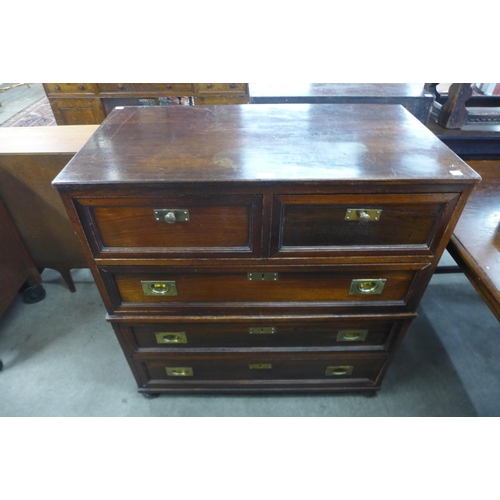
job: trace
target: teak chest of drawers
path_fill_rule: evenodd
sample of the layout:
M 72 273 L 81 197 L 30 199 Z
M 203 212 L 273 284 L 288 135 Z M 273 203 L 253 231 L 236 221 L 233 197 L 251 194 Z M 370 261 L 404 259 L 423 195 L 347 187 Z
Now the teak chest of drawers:
M 402 338 L 416 313 L 416 309 L 470 193 L 481 178 L 401 106 L 285 104 L 154 108 L 127 107 L 112 113 L 54 181 L 71 218 L 107 310 L 107 319 L 112 325 L 141 392 L 147 396 L 180 392 L 299 392 L 377 390 Z

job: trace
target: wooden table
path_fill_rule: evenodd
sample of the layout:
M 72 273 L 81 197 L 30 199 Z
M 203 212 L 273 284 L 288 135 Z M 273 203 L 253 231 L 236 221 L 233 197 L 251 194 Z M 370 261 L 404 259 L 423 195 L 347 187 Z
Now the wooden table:
M 383 104 L 399 104 L 404 107 L 423 123 L 427 122 L 433 102 L 433 95 L 423 89 L 423 84 L 406 83 L 402 84 L 384 83 L 365 84 L 347 83 L 329 83 L 281 84 L 253 83 L 249 85 L 250 102 L 255 104 L 306 103 Z

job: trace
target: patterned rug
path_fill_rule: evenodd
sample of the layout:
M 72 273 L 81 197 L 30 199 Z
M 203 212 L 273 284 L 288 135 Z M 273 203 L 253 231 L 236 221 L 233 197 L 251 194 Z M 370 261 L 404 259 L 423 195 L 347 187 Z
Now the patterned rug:
M 3 127 L 19 127 L 42 126 L 56 126 L 56 121 L 46 95 L 17 113 L 0 125 Z

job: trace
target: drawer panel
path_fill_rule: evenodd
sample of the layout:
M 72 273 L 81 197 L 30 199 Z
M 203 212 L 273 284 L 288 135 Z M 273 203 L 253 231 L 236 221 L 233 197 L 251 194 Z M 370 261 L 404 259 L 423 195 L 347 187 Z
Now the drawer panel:
M 48 83 L 44 84 L 47 91 L 52 94 L 95 94 L 95 85 L 92 83 Z
M 202 93 L 235 92 L 245 92 L 246 88 L 246 83 L 197 83 L 196 88 L 197 92 Z
M 273 234 L 276 238 L 272 243 L 272 255 L 294 255 L 365 254 L 369 253 L 382 254 L 400 253 L 405 251 L 413 254 L 434 255 L 459 196 L 456 192 L 443 194 L 331 195 L 285 195 L 275 196 L 274 207 Z
M 398 320 L 374 318 L 370 319 L 358 317 L 321 319 L 301 318 L 289 319 L 257 317 L 251 320 L 229 322 L 225 321 L 195 322 L 191 321 L 171 321 L 151 324 L 135 323 L 119 323 L 120 333 L 132 342 L 133 348 L 144 349 L 166 349 L 183 350 L 191 348 L 254 348 L 329 347 L 340 350 L 361 350 L 386 349 L 390 339 L 394 338 L 410 322 L 408 318 Z
M 87 238 L 95 256 L 117 257 L 154 256 L 167 254 L 171 256 L 229 256 L 234 255 L 261 256 L 261 231 L 262 197 L 253 195 L 246 196 L 227 196 L 145 198 L 80 198 L 74 202 L 83 223 Z
M 329 382 L 363 379 L 375 382 L 386 359 L 384 356 L 346 356 L 327 354 L 320 352 L 296 353 L 220 353 L 175 353 L 163 356 L 159 359 L 138 360 L 145 372 L 147 383 L 163 382 L 176 385 L 195 384 L 200 381 L 229 381 L 236 383 L 245 381 L 314 380 Z
M 251 279 L 247 271 L 231 271 L 223 269 L 185 268 L 116 268 L 109 266 L 100 269 L 103 278 L 115 309 L 158 307 L 169 307 L 173 306 L 183 308 L 198 306 L 231 307 L 256 307 L 263 308 L 308 305 L 332 306 L 342 304 L 356 306 L 371 304 L 379 306 L 404 306 L 409 298 L 411 287 L 424 264 L 399 267 L 389 265 L 383 266 L 334 266 L 317 270 L 310 269 L 302 270 L 296 268 L 279 271 L 276 281 L 262 281 Z M 374 283 L 378 286 L 382 282 L 383 288 L 375 289 L 373 293 L 364 293 L 352 288 L 367 284 L 367 290 L 371 290 Z M 253 276 L 261 274 L 259 270 Z
M 180 93 L 186 93 L 191 94 L 193 91 L 193 83 L 98 83 L 97 88 L 99 93 L 152 93 L 157 92 Z

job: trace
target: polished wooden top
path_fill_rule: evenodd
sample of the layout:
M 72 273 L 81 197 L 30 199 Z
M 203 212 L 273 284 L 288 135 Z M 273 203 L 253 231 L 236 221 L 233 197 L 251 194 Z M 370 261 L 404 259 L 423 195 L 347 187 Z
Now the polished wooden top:
M 78 126 L 30 127 L 0 127 L 0 154 L 59 154 L 76 153 L 86 142 L 89 138 L 97 129 L 99 125 L 76 125 Z
M 354 182 L 401 183 L 424 179 L 446 183 L 479 181 L 479 176 L 404 108 L 392 105 L 306 104 L 263 105 L 251 105 L 172 107 L 127 107 L 114 110 L 91 138 L 54 181 L 56 187 L 96 184 L 134 185 L 189 182 L 198 183 L 211 182 L 284 181 L 331 181 L 350 184 Z

